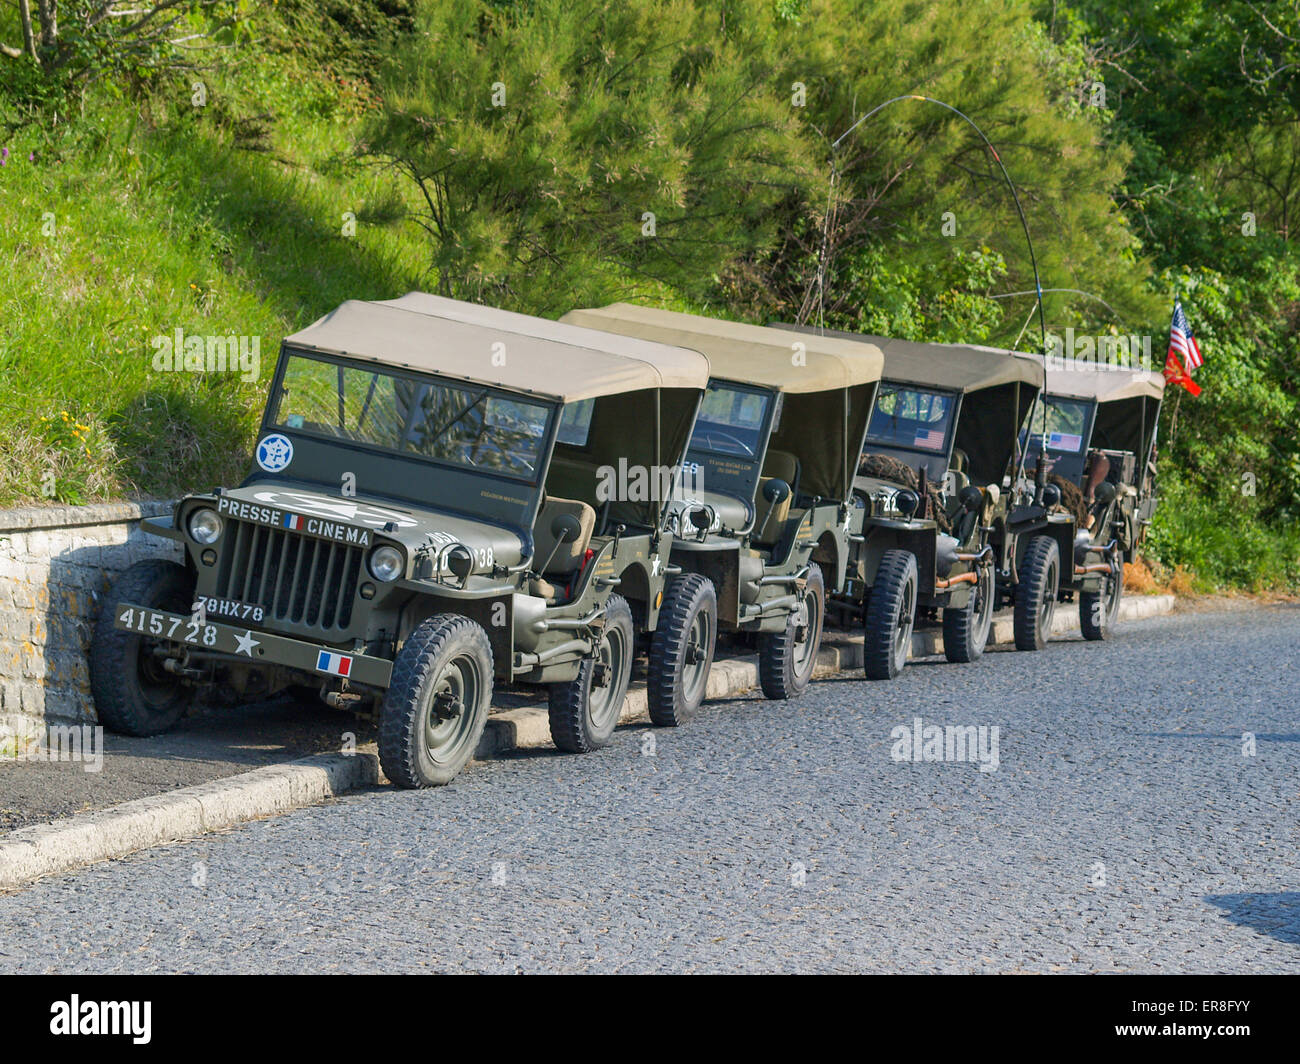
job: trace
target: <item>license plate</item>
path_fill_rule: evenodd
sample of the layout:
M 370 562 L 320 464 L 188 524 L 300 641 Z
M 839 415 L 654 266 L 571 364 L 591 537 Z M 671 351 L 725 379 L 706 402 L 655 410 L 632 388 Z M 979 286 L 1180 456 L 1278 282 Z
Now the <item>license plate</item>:
M 201 596 L 198 600 L 203 609 L 205 617 L 220 621 L 226 620 L 259 623 L 264 619 L 265 611 L 263 606 L 210 596 Z
M 216 647 L 218 639 L 218 630 L 215 625 L 203 623 L 196 617 L 142 609 L 129 606 L 122 606 L 115 617 L 116 627 L 143 635 L 199 646 Z

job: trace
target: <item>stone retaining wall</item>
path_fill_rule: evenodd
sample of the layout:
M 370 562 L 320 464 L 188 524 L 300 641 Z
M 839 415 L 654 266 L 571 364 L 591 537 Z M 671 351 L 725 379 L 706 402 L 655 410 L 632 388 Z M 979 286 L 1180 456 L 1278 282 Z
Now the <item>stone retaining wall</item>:
M 139 518 L 171 513 L 171 502 L 160 501 L 0 510 L 0 724 L 15 727 L 35 721 L 89 723 L 97 720 L 90 695 L 87 652 L 100 598 L 115 575 L 135 561 L 148 557 L 180 558 L 179 547 L 171 541 L 143 534 L 138 527 Z

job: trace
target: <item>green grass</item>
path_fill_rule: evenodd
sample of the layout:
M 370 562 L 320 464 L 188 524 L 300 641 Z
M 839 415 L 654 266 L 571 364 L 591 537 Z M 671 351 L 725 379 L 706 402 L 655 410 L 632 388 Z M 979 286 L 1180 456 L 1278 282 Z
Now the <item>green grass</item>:
M 1216 500 L 1197 493 L 1170 476 L 1164 478 L 1159 506 L 1144 552 L 1168 570 L 1184 569 L 1190 573 L 1195 590 L 1209 592 L 1231 588 L 1257 592 L 1278 591 L 1293 592 L 1300 586 L 1300 529 L 1264 525 L 1254 511 L 1255 500 L 1233 492 Z
M 208 105 L 193 108 L 188 80 L 146 102 L 87 93 L 84 115 L 11 134 L 0 181 L 0 416 L 7 444 L 0 453 L 0 503 L 75 502 L 126 496 L 163 496 L 242 478 L 280 339 L 349 298 L 388 298 L 429 283 L 415 229 L 392 219 L 402 208 L 392 176 L 349 159 L 357 123 L 370 102 L 364 83 L 338 76 L 283 51 L 208 80 Z M 230 373 L 156 372 L 152 336 L 184 334 L 259 337 L 261 379 L 249 383 Z M 356 236 L 343 236 L 345 211 L 357 216 Z

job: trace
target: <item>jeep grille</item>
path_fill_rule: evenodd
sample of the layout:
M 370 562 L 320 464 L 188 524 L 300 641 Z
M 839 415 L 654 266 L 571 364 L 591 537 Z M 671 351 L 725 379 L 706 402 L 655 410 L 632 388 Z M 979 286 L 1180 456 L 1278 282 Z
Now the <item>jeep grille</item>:
M 228 519 L 227 541 L 218 565 L 214 595 L 264 607 L 268 620 L 328 630 L 346 630 L 351 622 L 353 604 L 364 561 L 363 548 L 295 534 L 283 529 Z

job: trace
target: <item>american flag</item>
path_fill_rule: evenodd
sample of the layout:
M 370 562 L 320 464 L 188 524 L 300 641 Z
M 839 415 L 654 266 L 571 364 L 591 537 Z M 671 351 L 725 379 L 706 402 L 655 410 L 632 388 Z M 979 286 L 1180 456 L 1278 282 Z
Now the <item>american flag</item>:
M 1167 383 L 1181 385 L 1194 397 L 1200 394 L 1201 388 L 1191 377 L 1192 371 L 1203 364 L 1203 358 L 1180 302 L 1176 300 L 1170 330 L 1170 339 L 1164 371 Z
M 1182 360 L 1189 375 L 1204 362 L 1198 345 L 1180 302 L 1176 301 L 1170 331 L 1170 349 L 1178 354 Z
M 920 448 L 937 450 L 942 449 L 946 433 L 941 429 L 924 429 L 918 428 L 915 433 L 914 446 Z

